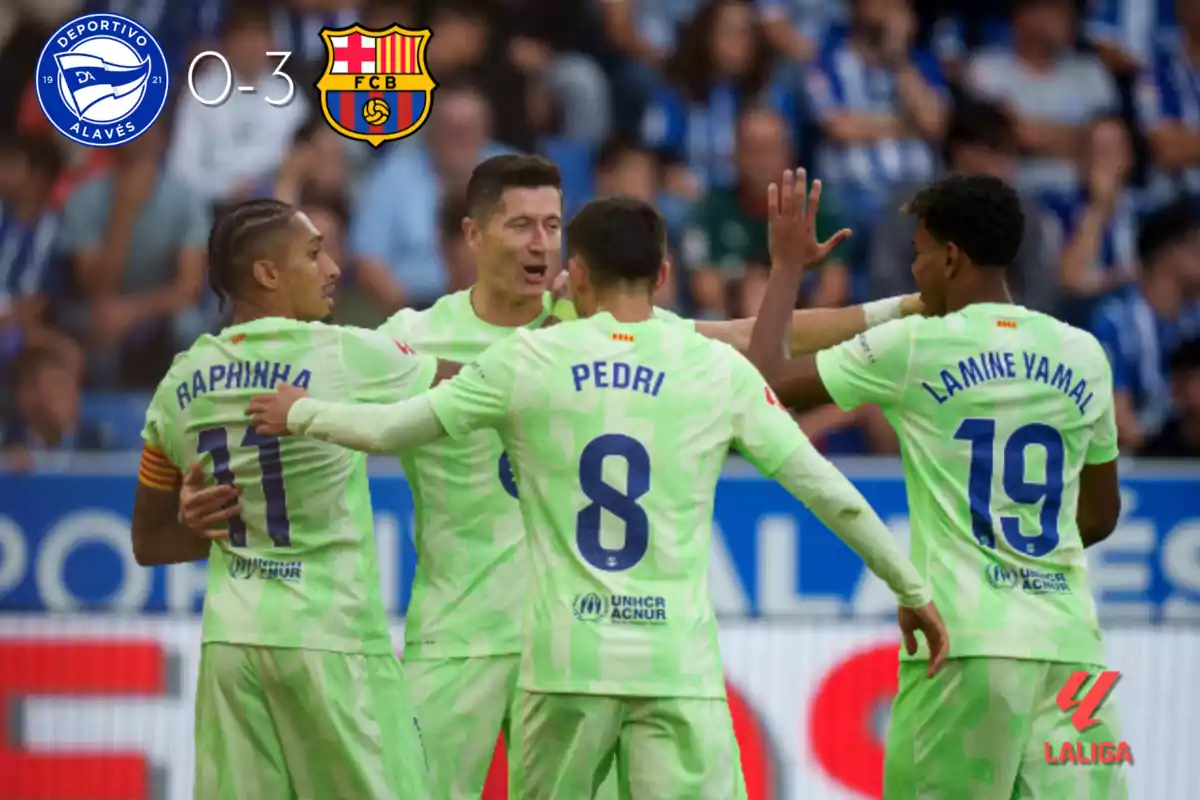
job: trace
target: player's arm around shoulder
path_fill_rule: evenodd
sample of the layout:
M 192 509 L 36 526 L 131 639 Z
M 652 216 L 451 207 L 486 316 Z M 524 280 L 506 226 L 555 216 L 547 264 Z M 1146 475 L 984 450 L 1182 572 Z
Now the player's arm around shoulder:
M 211 541 L 193 534 L 182 517 L 180 494 L 184 482 L 181 470 L 171 454 L 173 449 L 169 431 L 174 422 L 172 408 L 174 384 L 169 373 L 159 387 L 147 411 L 143 434 L 144 444 L 138 475 L 131 528 L 131 545 L 137 564 L 147 566 L 191 562 L 207 558 L 211 547 Z M 189 472 L 189 483 L 194 486 L 197 478 L 203 488 L 203 476 L 197 464 Z M 218 507 L 233 499 L 229 492 L 230 487 L 219 487 L 226 491 L 218 493 Z
M 1080 332 L 1089 340 L 1084 351 L 1089 353 L 1089 362 L 1094 365 L 1095 382 L 1093 406 L 1089 403 L 1086 451 L 1080 477 L 1080 488 L 1076 519 L 1084 547 L 1090 547 L 1108 538 L 1116 528 L 1120 516 L 1121 504 L 1118 465 L 1119 449 L 1112 372 L 1104 349 L 1092 335 Z

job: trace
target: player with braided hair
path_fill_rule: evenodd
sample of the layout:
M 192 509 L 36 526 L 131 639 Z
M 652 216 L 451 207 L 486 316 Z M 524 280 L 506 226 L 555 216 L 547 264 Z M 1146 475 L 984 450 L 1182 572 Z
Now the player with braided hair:
M 416 718 L 392 644 L 380 589 L 365 460 L 358 454 L 327 443 L 260 436 L 246 423 L 249 398 L 276 384 L 295 384 L 316 396 L 372 402 L 399 400 L 421 392 L 455 368 L 415 354 L 383 333 L 326 325 L 340 269 L 324 251 L 320 234 L 304 213 L 276 200 L 254 200 L 232 207 L 215 222 L 209 239 L 210 285 L 219 298 L 232 300 L 233 323 L 217 334 L 203 336 L 174 362 L 147 410 L 132 532 L 134 553 L 143 566 L 209 559 L 196 704 L 196 798 L 430 798 L 426 763 Z M 184 470 L 202 516 L 181 515 L 180 491 Z M 197 537 L 187 523 L 213 531 L 210 538 Z

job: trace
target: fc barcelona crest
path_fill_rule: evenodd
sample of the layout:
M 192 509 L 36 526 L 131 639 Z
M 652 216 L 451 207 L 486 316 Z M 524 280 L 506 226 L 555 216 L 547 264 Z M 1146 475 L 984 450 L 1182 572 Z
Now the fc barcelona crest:
M 428 30 L 408 30 L 395 25 L 379 30 L 369 30 L 357 24 L 343 29 L 324 28 L 321 33 L 328 55 L 326 70 L 315 85 L 320 91 L 323 114 L 332 128 L 345 137 L 366 141 L 375 147 L 387 141 L 405 138 L 420 129 L 428 118 L 436 85 L 429 74 L 425 58 L 426 48 L 432 33 Z

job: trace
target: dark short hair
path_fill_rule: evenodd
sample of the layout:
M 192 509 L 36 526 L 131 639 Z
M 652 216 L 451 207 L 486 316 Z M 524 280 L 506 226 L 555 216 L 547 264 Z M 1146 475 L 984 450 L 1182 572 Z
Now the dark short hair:
M 616 168 L 625 159 L 634 155 L 643 156 L 654 159 L 654 154 L 633 138 L 618 134 L 604 141 L 597 150 L 594 159 L 594 169 L 602 172 L 606 172 Z
M 977 267 L 1007 267 L 1015 260 L 1023 239 L 1025 217 L 1017 192 L 1008 184 L 994 175 L 948 175 L 923 189 L 905 206 L 906 211 L 917 218 L 937 241 L 956 244 Z
M 534 188 L 551 187 L 561 191 L 562 183 L 560 170 L 552 161 L 540 156 L 507 154 L 492 157 L 482 162 L 472 172 L 466 188 L 466 202 L 472 218 L 484 219 L 492 212 L 506 190 L 513 188 Z
M 1152 268 L 1155 261 L 1165 250 L 1181 242 L 1200 228 L 1200 219 L 1195 206 L 1191 200 L 1181 199 L 1155 211 L 1143 220 L 1138 234 L 1137 245 L 1139 259 L 1145 267 Z
M 469 215 L 469 207 L 464 196 L 455 194 L 444 196 L 439 209 L 439 232 L 442 237 L 448 239 L 456 239 L 463 236 L 462 220 Z
M 627 197 L 611 197 L 590 201 L 568 224 L 565 231 L 568 257 L 577 256 L 585 263 L 594 282 L 600 285 L 645 282 L 654 284 L 666 252 L 666 223 L 657 210 L 647 202 Z
M 997 151 L 1015 152 L 1017 145 L 1015 122 L 1009 113 L 999 103 L 973 98 L 965 98 L 954 105 L 944 142 L 944 158 L 950 163 L 953 149 L 960 146 L 974 145 Z
M 0 148 L 5 154 L 12 155 L 25 160 L 32 171 L 39 175 L 48 182 L 54 182 L 61 173 L 65 165 L 64 155 L 55 137 L 41 133 L 18 133 L 5 141 Z
M 209 284 L 223 308 L 227 297 L 232 297 L 266 239 L 286 229 L 297 211 L 294 206 L 275 199 L 254 199 L 230 206 L 217 216 L 211 229 L 208 241 Z

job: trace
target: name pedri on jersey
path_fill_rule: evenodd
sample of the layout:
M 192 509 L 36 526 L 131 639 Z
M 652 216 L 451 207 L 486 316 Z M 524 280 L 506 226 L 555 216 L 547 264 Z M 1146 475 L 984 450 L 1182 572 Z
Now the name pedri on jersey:
M 176 359 L 157 389 L 147 413 L 143 435 L 148 445 L 161 449 L 182 472 L 199 459 L 211 481 L 240 486 L 244 514 L 231 522 L 229 539 L 215 541 L 209 560 L 203 619 L 203 641 L 376 654 L 393 652 L 380 586 L 365 455 L 311 439 L 263 437 L 248 426 L 245 414 L 250 399 L 284 381 L 304 388 L 315 398 L 379 403 L 399 401 L 429 389 L 436 371 L 436 359 L 404 353 L 396 342 L 377 332 L 269 317 L 227 328 L 218 335 L 205 335 Z
M 819 373 L 833 400 L 844 409 L 877 402 L 900 438 L 910 515 L 912 560 L 930 583 L 951 637 L 951 657 L 992 656 L 1104 665 L 1102 637 L 1087 577 L 1086 560 L 1076 518 L 1083 465 L 1110 462 L 1118 457 L 1110 366 L 1099 343 L 1089 334 L 1043 314 L 1010 304 L 977 304 L 941 318 L 911 317 L 883 325 L 817 355 Z M 924 646 L 915 658 L 929 657 Z
M 625 325 L 606 313 L 539 331 L 519 331 L 501 341 L 428 397 L 450 437 L 466 440 L 480 426 L 496 427 L 517 479 L 529 569 L 523 574 L 524 605 L 521 686 L 533 691 L 645 696 L 724 697 L 724 683 L 708 576 L 714 490 L 731 445 L 738 446 L 765 474 L 773 474 L 796 447 L 798 432 L 792 418 L 777 405 L 754 366 L 727 345 L 704 338 L 691 327 L 660 319 Z
M 413 494 L 415 542 L 418 557 L 405 629 L 405 659 L 470 657 L 520 653 L 520 628 L 527 574 L 522 543 L 524 531 L 516 483 L 499 435 L 491 429 L 476 431 L 458 439 L 445 438 L 402 454 L 400 460 Z M 445 296 L 427 311 L 403 310 L 391 317 L 379 330 L 422 353 L 463 364 L 476 358 L 520 329 L 493 325 L 479 318 L 472 306 L 470 289 Z M 538 329 L 550 314 L 553 300 L 548 293 L 543 298 L 543 313 L 525 329 Z M 667 312 L 657 311 L 661 316 L 675 318 Z

